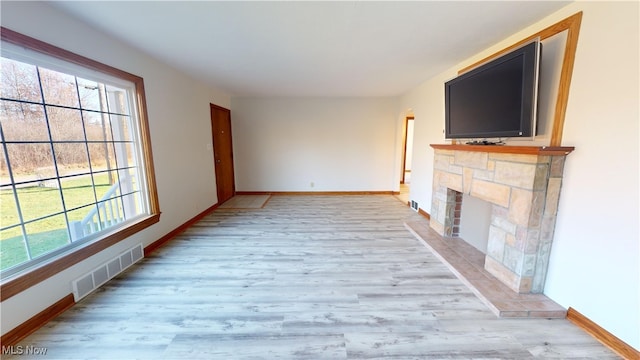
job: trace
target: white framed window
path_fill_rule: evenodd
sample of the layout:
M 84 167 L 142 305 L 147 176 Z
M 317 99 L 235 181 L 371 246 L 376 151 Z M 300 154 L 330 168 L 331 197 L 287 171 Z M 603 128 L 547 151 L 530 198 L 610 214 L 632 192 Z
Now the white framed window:
M 0 66 L 0 271 L 5 292 L 5 280 L 29 273 L 31 269 L 42 269 L 42 265 L 57 261 L 69 266 L 158 221 L 159 212 L 144 99 L 144 86 L 141 78 L 2 28 L 2 56 Z

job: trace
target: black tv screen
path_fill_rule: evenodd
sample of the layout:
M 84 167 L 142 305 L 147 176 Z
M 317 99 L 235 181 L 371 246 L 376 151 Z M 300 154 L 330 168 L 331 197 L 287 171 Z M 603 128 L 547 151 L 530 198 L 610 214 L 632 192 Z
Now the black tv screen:
M 471 138 L 533 137 L 535 132 L 540 46 L 539 41 L 535 41 L 480 66 L 445 83 L 445 138 L 450 139 Z

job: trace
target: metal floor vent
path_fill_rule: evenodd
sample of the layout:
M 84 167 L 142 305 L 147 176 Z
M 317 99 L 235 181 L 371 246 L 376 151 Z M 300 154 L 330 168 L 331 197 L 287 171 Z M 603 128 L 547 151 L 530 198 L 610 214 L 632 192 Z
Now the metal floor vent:
M 134 247 L 126 251 L 118 256 L 79 278 L 73 281 L 73 289 L 74 299 L 76 302 L 83 298 L 102 285 L 144 257 L 144 254 L 142 244 L 139 244 Z

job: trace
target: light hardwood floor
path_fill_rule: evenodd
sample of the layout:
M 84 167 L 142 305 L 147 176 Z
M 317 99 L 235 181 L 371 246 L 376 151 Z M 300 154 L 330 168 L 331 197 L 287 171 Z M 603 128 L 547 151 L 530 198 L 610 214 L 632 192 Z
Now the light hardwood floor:
M 21 346 L 47 347 L 47 356 L 33 357 L 40 359 L 328 359 L 392 358 L 413 359 L 448 358 L 516 359 L 537 358 L 616 358 L 615 354 L 565 319 L 499 319 L 404 227 L 405 221 L 426 221 L 392 196 L 369 195 L 365 196 L 273 196 L 263 209 L 216 211 L 138 264 L 23 341 Z
M 408 184 L 400 184 L 399 194 L 395 195 L 397 199 L 399 199 L 403 204 L 407 204 L 408 205 L 410 201 L 410 185 Z

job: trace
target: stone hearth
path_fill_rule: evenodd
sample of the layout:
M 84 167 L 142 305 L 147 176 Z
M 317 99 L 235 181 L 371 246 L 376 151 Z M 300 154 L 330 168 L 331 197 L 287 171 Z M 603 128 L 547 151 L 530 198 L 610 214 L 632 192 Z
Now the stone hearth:
M 491 222 L 484 268 L 510 288 L 519 293 L 539 293 L 543 291 L 553 237 L 565 158 L 574 148 L 569 147 L 489 146 L 455 145 L 431 145 L 435 150 L 433 188 L 430 226 L 439 234 L 446 237 L 457 237 L 460 217 L 462 193 L 482 199 L 492 204 Z

